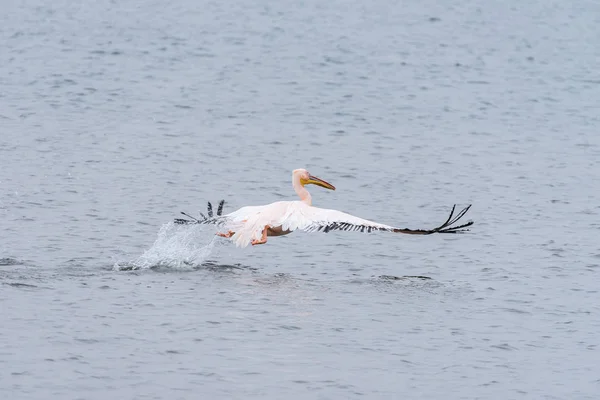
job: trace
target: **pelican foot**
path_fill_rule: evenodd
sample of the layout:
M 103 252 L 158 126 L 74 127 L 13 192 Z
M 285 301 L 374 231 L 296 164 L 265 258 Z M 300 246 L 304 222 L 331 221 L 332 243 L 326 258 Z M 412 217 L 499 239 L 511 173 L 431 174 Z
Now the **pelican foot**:
M 267 243 L 267 240 L 265 239 L 257 240 L 255 239 L 251 241 L 251 243 L 253 246 Z
M 229 231 L 227 233 L 223 233 L 219 232 L 215 234 L 220 237 L 229 238 L 235 234 L 235 232 Z

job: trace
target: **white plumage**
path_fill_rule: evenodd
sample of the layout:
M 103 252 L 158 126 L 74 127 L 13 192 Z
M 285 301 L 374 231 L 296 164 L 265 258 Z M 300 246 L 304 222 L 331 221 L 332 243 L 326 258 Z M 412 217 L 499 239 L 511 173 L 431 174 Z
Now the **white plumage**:
M 352 227 L 369 227 L 376 230 L 393 230 L 393 227 L 364 219 L 336 210 L 313 207 L 301 201 L 280 201 L 264 206 L 244 207 L 222 217 L 227 221 L 222 224 L 224 228 L 235 232 L 230 239 L 239 247 L 246 247 L 254 240 L 260 240 L 265 227 L 280 227 L 283 232 L 290 232 L 301 230 L 311 232 L 336 224 L 341 225 L 348 224 L 348 230 Z
M 451 227 L 469 210 L 470 205 L 462 210 L 453 218 L 455 207 L 453 207 L 449 217 L 444 224 L 436 228 L 427 230 L 398 228 L 357 217 L 340 211 L 313 207 L 311 195 L 304 186 L 308 184 L 314 184 L 332 190 L 336 190 L 334 186 L 318 178 L 311 175 L 304 169 L 293 170 L 292 179 L 293 186 L 301 201 L 281 201 L 262 206 L 251 206 L 243 207 L 227 215 L 221 215 L 223 201 L 220 203 L 216 218 L 212 216 L 212 207 L 209 202 L 209 217 L 201 219 L 192 218 L 192 220 L 176 219 L 175 223 L 186 224 L 190 223 L 215 224 L 228 230 L 226 233 L 217 233 L 217 235 L 231 239 L 238 247 L 245 247 L 249 244 L 255 245 L 267 243 L 267 236 L 276 236 L 285 235 L 297 230 L 303 230 L 307 232 L 341 230 L 346 231 L 350 230 L 370 233 L 375 230 L 407 234 L 426 235 L 434 233 L 455 233 L 463 231 L 474 222 L 469 222 L 459 226 Z

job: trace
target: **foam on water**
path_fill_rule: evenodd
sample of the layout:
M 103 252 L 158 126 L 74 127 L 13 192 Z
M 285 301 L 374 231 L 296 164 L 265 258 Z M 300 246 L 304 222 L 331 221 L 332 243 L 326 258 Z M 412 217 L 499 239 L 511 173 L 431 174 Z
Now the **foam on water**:
M 129 261 L 121 262 L 116 262 L 113 267 L 114 270 L 131 270 L 148 269 L 161 267 L 187 269 L 200 265 L 204 262 L 214 249 L 217 238 L 214 234 L 207 244 L 207 235 L 206 226 L 198 225 L 191 225 L 181 226 L 170 222 L 163 225 L 159 231 L 156 240 L 152 246 L 137 258 Z

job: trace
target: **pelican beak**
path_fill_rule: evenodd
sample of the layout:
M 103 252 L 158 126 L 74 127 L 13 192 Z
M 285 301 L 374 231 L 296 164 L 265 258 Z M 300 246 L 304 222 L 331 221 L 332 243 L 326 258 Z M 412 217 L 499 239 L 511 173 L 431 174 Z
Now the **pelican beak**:
M 314 184 L 325 188 L 331 190 L 335 190 L 335 187 L 327 182 L 321 179 L 311 175 L 309 175 L 309 179 L 304 183 L 307 184 Z

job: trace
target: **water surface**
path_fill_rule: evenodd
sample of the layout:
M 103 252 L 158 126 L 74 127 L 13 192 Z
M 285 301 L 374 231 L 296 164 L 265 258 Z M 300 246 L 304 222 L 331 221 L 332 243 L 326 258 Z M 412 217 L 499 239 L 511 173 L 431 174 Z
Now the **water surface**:
M 32 1 L 8 3 L 0 15 L 0 175 L 0 397 L 15 399 L 160 399 L 225 398 L 296 399 L 385 398 L 454 399 L 497 398 L 594 399 L 599 392 L 598 355 L 600 137 L 598 130 L 600 6 L 592 2 L 457 2 L 335 1 L 221 2 L 106 2 L 83 4 Z M 205 211 L 205 202 L 226 199 L 226 212 L 241 206 L 294 198 L 290 171 L 301 166 L 337 186 L 336 192 L 311 187 L 314 204 L 402 227 L 429 228 L 443 222 L 452 204 L 473 204 L 470 215 L 476 222 L 470 234 L 447 237 L 349 233 L 295 234 L 242 250 L 216 238 L 210 229 L 170 226 L 179 211 Z

